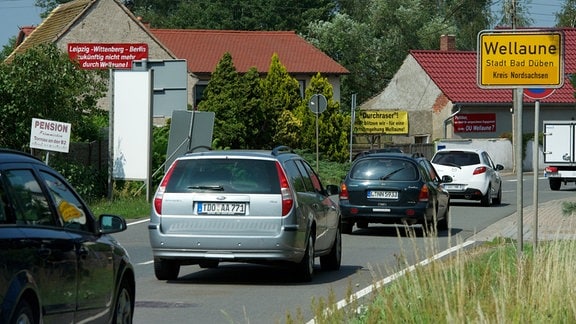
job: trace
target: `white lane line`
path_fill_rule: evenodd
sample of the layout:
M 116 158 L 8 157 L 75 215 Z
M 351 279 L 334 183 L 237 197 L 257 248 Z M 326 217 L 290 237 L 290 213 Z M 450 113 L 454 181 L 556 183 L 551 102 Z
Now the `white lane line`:
M 476 241 L 467 241 L 463 243 L 441 252 L 429 258 L 422 261 L 415 265 L 413 265 L 379 281 L 353 294 L 349 300 L 354 301 L 359 299 L 371 293 L 375 290 L 403 276 L 408 273 L 413 271 L 419 266 L 423 266 L 428 264 L 435 260 L 439 259 L 454 252 L 464 248 L 472 244 L 476 243 Z M 348 299 L 344 299 L 337 302 L 336 305 L 337 309 L 342 309 L 348 305 Z M 307 324 L 315 324 L 315 319 L 313 319 L 309 321 L 308 320 Z M 326 312 L 330 311 L 327 308 L 325 311 Z
M 127 226 L 135 225 L 140 224 L 146 222 L 150 221 L 148 220 L 150 219 L 144 219 L 142 220 L 136 221 L 129 223 L 127 223 Z

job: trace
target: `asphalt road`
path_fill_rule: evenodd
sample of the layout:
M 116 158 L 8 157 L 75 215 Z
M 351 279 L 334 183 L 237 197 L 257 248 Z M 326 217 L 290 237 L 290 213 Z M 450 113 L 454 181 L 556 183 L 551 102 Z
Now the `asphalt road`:
M 128 230 L 115 236 L 127 249 L 135 265 L 137 278 L 137 291 L 134 323 L 159 323 L 166 322 L 191 323 L 285 323 L 288 315 L 306 321 L 313 318 L 312 304 L 314 300 L 325 299 L 332 293 L 337 301 L 345 298 L 347 290 L 356 293 L 375 282 L 397 271 L 456 245 L 495 222 L 515 212 L 517 183 L 514 175 L 505 176 L 502 205 L 482 208 L 479 202 L 465 201 L 453 201 L 451 207 L 451 230 L 440 232 L 437 238 L 425 238 L 418 229 L 410 236 L 403 227 L 385 226 L 373 226 L 343 236 L 343 259 L 340 271 L 330 272 L 320 270 L 318 259 L 316 275 L 311 283 L 300 283 L 293 280 L 289 271 L 281 268 L 246 264 L 223 263 L 216 269 L 202 269 L 195 265 L 182 267 L 179 278 L 174 281 L 157 281 L 153 273 L 152 255 L 149 246 L 146 219 L 131 224 Z M 574 190 L 569 187 L 560 191 L 551 192 L 543 178 L 539 183 L 539 202 L 573 196 Z M 527 175 L 524 179 L 524 206 L 532 205 L 532 177 Z

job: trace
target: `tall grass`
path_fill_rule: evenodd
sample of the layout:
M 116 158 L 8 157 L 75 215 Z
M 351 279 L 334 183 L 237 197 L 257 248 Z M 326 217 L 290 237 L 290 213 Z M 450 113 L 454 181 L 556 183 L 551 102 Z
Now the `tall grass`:
M 567 240 L 541 243 L 535 251 L 528 245 L 523 253 L 519 253 L 513 241 L 496 240 L 491 243 L 418 267 L 391 283 L 380 288 L 369 298 L 352 302 L 350 306 L 344 309 L 337 309 L 333 305 L 334 297 L 313 303 L 312 307 L 316 317 L 315 323 L 572 323 L 576 322 L 576 242 Z M 290 319 L 286 322 L 295 323 L 294 319 Z

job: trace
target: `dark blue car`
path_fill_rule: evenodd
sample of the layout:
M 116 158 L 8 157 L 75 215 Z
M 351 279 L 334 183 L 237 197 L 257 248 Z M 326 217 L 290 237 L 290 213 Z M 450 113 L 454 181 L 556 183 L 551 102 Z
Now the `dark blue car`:
M 450 176 L 440 178 L 431 163 L 425 157 L 398 153 L 372 153 L 357 158 L 353 163 L 341 186 L 339 197 L 339 203 L 342 215 L 342 233 L 351 234 L 354 225 L 359 228 L 367 228 L 369 223 L 392 224 L 404 224 L 409 225 L 420 224 L 427 228 L 436 228 L 440 230 L 447 230 L 449 221 L 450 194 L 443 187 L 443 183 L 451 182 Z
M 15 151 L 0 149 L 0 323 L 131 323 L 134 311 L 135 287 L 134 271 L 126 252 L 110 234 L 126 230 L 126 223 L 122 217 L 111 215 L 101 215 L 97 220 L 83 201 L 71 186 L 55 171 L 42 162 L 27 154 Z

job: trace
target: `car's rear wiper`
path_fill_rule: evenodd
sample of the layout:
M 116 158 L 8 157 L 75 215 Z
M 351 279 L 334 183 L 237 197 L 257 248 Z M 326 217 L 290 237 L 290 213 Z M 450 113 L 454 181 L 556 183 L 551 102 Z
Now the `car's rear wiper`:
M 224 187 L 220 185 L 200 185 L 198 186 L 188 186 L 188 189 L 195 189 L 204 190 L 223 191 L 224 189 Z
M 444 165 L 456 167 L 460 169 L 461 169 L 461 166 L 455 163 L 449 162 L 447 163 L 441 163 Z
M 391 176 L 396 173 L 406 168 L 404 167 L 397 169 L 379 178 L 379 180 L 386 180 Z

